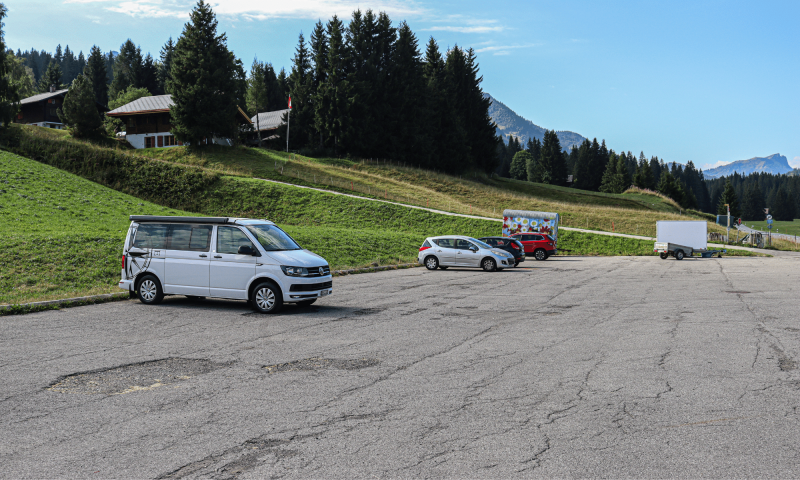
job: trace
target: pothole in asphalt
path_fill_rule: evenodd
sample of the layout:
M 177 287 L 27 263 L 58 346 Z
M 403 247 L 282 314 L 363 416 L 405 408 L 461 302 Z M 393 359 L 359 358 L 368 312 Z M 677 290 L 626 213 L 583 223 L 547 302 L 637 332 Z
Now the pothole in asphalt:
M 271 374 L 279 372 L 294 371 L 312 371 L 333 368 L 343 370 L 357 370 L 378 365 L 380 361 L 372 358 L 350 359 L 338 359 L 316 358 L 316 357 L 285 363 L 262 367 Z
M 66 376 L 49 386 L 48 390 L 61 393 L 84 394 L 125 394 L 140 391 L 145 391 L 186 380 L 192 377 L 210 372 L 225 365 L 215 363 L 205 359 L 168 358 L 164 359 L 120 366 L 96 371 L 78 373 Z

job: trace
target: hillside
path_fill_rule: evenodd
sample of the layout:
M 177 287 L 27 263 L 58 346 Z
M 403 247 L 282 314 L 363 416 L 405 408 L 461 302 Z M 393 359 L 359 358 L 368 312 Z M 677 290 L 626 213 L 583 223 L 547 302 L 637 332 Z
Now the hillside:
M 486 93 L 485 96 L 492 99 L 492 104 L 489 109 L 489 113 L 493 120 L 497 125 L 498 134 L 502 134 L 507 143 L 509 135 L 518 137 L 523 146 L 529 138 L 536 138 L 541 141 L 544 137 L 545 129 L 520 116 L 503 103 Z M 557 135 L 564 150 L 567 150 L 571 147 L 579 145 L 586 139 L 582 136 L 572 131 L 559 131 Z
M 500 222 L 444 215 L 397 205 L 332 194 L 249 178 L 205 173 L 196 167 L 134 157 L 127 152 L 91 146 L 65 136 L 34 127 L 18 127 L 25 137 L 22 142 L 37 158 L 80 173 L 81 177 L 32 160 L 5 152 L 0 153 L 0 304 L 64 298 L 117 291 L 121 250 L 130 214 L 239 216 L 273 219 L 305 247 L 325 257 L 334 269 L 415 262 L 418 247 L 426 236 L 441 234 L 493 235 L 499 233 Z M 645 241 L 564 231 L 560 237 L 560 247 L 576 254 L 609 255 L 652 255 L 652 244 Z M 144 192 L 151 202 L 105 187 L 100 182 L 126 192 Z M 200 185 L 202 195 L 194 196 Z
M 778 153 L 765 157 L 755 157 L 745 160 L 738 160 L 726 165 L 703 171 L 706 178 L 714 178 L 730 176 L 735 172 L 745 176 L 754 173 L 786 174 L 793 171 L 792 167 L 789 165 L 787 157 Z

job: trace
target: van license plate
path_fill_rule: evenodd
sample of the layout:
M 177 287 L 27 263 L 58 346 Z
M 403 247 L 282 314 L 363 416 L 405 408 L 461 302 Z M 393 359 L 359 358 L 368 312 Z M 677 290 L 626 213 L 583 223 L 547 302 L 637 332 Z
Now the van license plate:
M 322 296 L 320 297 L 328 295 L 329 291 L 328 290 L 324 290 L 320 292 L 320 296 Z

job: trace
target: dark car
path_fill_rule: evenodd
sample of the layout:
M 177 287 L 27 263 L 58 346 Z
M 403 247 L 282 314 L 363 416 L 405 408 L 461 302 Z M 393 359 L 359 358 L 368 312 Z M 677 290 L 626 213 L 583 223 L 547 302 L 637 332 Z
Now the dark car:
M 499 236 L 497 237 L 484 237 L 477 239 L 494 247 L 509 252 L 514 256 L 515 266 L 517 266 L 520 262 L 524 262 L 526 257 L 522 243 L 512 238 Z
M 519 233 L 512 236 L 515 239 L 519 241 L 523 244 L 526 254 L 532 254 L 536 260 L 546 260 L 548 257 L 557 253 L 554 239 L 549 235 L 534 233 Z

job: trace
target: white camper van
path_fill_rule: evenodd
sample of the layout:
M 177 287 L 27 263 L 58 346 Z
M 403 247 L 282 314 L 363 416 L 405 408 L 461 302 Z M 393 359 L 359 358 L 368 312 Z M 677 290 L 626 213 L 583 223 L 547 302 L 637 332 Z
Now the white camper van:
M 287 234 L 270 221 L 256 219 L 208 217 L 130 216 L 131 224 L 124 244 L 120 288 L 127 290 L 146 304 L 157 304 L 167 295 L 183 295 L 195 298 L 213 297 L 248 300 L 256 310 L 265 313 L 276 313 L 284 303 L 311 304 L 318 298 L 332 294 L 332 279 L 329 265 L 322 257 L 302 248 Z

